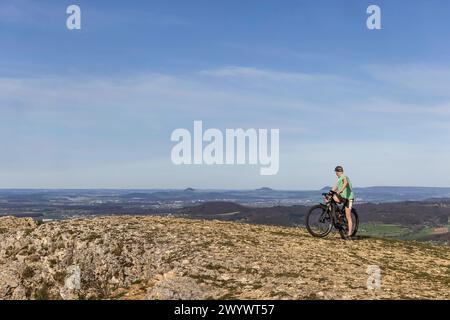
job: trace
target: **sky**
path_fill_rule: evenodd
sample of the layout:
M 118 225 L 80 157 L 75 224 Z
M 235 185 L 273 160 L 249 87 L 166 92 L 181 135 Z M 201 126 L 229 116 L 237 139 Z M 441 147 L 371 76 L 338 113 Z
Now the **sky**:
M 445 0 L 409 1 L 319 0 L 313 1 L 239 0 L 97 1 L 0 0 L 0 188 L 212 188 L 249 189 L 266 186 L 278 189 L 315 189 L 334 183 L 334 166 L 343 165 L 354 186 L 450 186 L 450 2 Z M 173 165 L 170 156 L 172 147 L 171 134 L 177 127 L 192 130 L 194 120 L 202 120 L 204 128 L 276 128 L 280 130 L 280 165 L 278 175 L 261 176 L 259 165 Z M 367 7 L 376 3 L 381 9 L 382 30 L 370 30 L 366 27 Z M 81 30 L 68 30 L 66 7 L 76 3 L 81 9 Z

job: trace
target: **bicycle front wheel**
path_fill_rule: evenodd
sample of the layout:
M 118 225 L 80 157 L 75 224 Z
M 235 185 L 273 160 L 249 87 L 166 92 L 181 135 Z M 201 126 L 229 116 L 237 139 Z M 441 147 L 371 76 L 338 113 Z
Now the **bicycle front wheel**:
M 325 237 L 331 232 L 332 228 L 332 220 L 326 206 L 324 205 L 317 205 L 312 207 L 311 208 L 306 217 L 306 227 L 308 231 L 312 236 L 317 237 Z

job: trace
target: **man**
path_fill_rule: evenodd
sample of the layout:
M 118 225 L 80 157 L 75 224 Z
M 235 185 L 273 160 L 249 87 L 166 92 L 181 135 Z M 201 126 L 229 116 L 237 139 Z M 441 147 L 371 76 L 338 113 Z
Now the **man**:
M 352 232 L 353 228 L 351 213 L 352 207 L 354 200 L 354 194 L 352 190 L 352 185 L 349 178 L 344 174 L 344 170 L 342 166 L 338 166 L 335 168 L 335 172 L 338 178 L 338 179 L 332 190 L 338 193 L 333 196 L 335 201 L 338 203 L 344 203 L 345 207 L 345 211 L 346 217 L 348 224 L 348 234 L 346 239 L 351 239 Z

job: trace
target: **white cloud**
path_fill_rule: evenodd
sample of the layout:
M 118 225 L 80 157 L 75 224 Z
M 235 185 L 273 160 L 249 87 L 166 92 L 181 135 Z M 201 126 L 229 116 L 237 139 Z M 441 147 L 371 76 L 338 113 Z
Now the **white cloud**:
M 402 88 L 409 90 L 414 94 L 421 94 L 442 96 L 449 97 L 450 95 L 449 85 L 450 81 L 450 68 L 444 67 L 417 65 L 402 65 L 398 66 L 369 66 L 366 69 L 374 78 L 387 84 L 393 85 L 397 87 L 397 89 Z
M 423 162 L 422 151 L 425 147 L 431 149 L 447 140 L 440 129 L 433 129 L 433 123 L 437 123 L 449 114 L 449 101 L 438 104 L 428 103 L 406 103 L 388 94 L 382 99 L 369 91 L 373 82 L 361 80 L 356 87 L 360 95 L 355 98 L 351 93 L 355 80 L 342 78 L 336 75 L 299 73 L 241 67 L 227 67 L 184 74 L 153 74 L 106 77 L 94 76 L 46 76 L 31 78 L 0 78 L 0 146 L 2 153 L 0 160 L 0 176 L 5 182 L 3 186 L 26 185 L 32 178 L 34 186 L 61 186 L 65 181 L 79 187 L 86 181 L 86 186 L 132 186 L 134 178 L 139 186 L 146 187 L 146 181 L 151 181 L 151 186 L 180 186 L 199 177 L 198 186 L 231 187 L 244 175 L 248 188 L 267 181 L 280 186 L 305 188 L 314 183 L 312 179 L 333 162 L 343 159 L 361 172 L 358 180 L 370 185 L 371 177 L 362 174 L 364 164 L 376 165 L 377 161 L 382 161 L 393 182 L 412 181 L 405 173 L 418 161 Z M 182 177 L 179 183 L 174 180 L 169 162 L 170 132 L 178 127 L 191 128 L 193 120 L 203 120 L 206 127 L 227 128 L 280 128 L 282 158 L 279 176 L 263 182 L 254 168 L 232 168 L 226 171 L 221 167 L 213 167 L 206 170 L 183 167 L 176 172 Z M 438 179 L 439 160 L 448 161 L 448 153 L 433 148 L 433 167 L 425 165 L 430 181 L 444 181 Z M 399 165 L 408 158 L 401 175 L 385 163 Z M 385 146 L 387 154 L 373 158 Z M 426 134 L 409 130 L 416 127 L 426 130 Z M 424 144 L 424 139 L 429 137 L 431 143 Z M 404 115 L 415 116 L 405 121 Z M 122 168 L 120 176 L 114 168 Z M 156 167 L 159 173 L 151 172 Z M 140 175 L 141 170 L 149 171 Z
M 212 81 L 209 77 L 225 71 L 215 70 L 201 72 L 201 74 L 170 75 L 158 74 L 134 75 L 110 77 L 73 76 L 47 76 L 31 78 L 0 78 L 0 112 L 36 112 L 35 116 L 44 115 L 48 112 L 64 112 L 71 111 L 84 112 L 125 110 L 129 112 L 146 112 L 171 113 L 174 118 L 186 111 L 190 115 L 198 111 L 199 115 L 214 116 L 230 116 L 229 110 L 238 110 L 243 114 L 247 112 L 260 112 L 278 110 L 288 110 L 319 111 L 319 106 L 308 105 L 305 101 L 310 95 L 316 81 L 321 81 L 325 79 L 320 76 L 283 73 L 247 68 L 232 69 L 228 70 L 237 76 L 259 78 L 259 82 L 273 88 L 270 92 L 257 87 L 243 89 L 238 86 L 230 86 L 225 80 Z M 294 85 L 298 88 L 305 88 L 303 94 L 284 95 L 287 85 Z M 331 90 L 340 83 L 329 82 L 325 85 Z M 273 87 L 271 81 L 276 81 L 279 86 Z
M 297 85 L 328 82 L 335 82 L 335 84 L 342 82 L 349 82 L 349 80 L 332 74 L 302 73 L 294 72 L 284 72 L 247 67 L 229 66 L 227 67 L 201 71 L 200 74 L 213 77 L 224 78 L 228 78 L 256 80 L 257 82 L 269 81 L 293 83 Z
M 404 115 L 413 115 L 436 116 L 450 116 L 450 101 L 446 103 L 440 104 L 413 104 L 401 103 L 394 101 L 382 99 L 372 99 L 361 108 L 361 106 L 355 107 L 355 109 L 362 109 L 366 111 L 377 113 L 382 113 Z

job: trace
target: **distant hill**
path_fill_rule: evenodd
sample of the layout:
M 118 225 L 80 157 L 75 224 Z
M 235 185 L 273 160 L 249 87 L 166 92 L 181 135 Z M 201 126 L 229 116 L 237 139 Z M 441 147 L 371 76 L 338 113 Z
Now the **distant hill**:
M 247 207 L 231 202 L 216 201 L 214 202 L 207 202 L 199 205 L 186 207 L 178 211 L 177 214 L 184 216 L 206 219 L 216 219 L 228 221 L 243 221 L 258 224 L 268 224 L 288 226 L 303 224 L 304 218 L 310 207 L 302 206 L 281 206 L 258 208 Z
M 267 187 L 263 187 L 261 188 L 255 190 L 257 191 L 261 191 L 266 192 L 275 191 L 271 188 Z
M 276 202 L 284 200 L 295 201 L 299 203 L 307 203 L 320 201 L 322 192 L 327 191 L 331 188 L 327 186 L 319 190 L 276 190 L 266 187 L 253 190 L 209 190 L 195 189 L 190 187 L 183 190 L 158 189 L 150 190 L 103 190 L 99 189 L 85 190 L 52 190 L 38 189 L 34 190 L 22 189 L 0 189 L 0 210 L 2 203 L 6 203 L 7 208 L 11 208 L 11 204 L 22 206 L 26 204 L 40 204 L 51 205 L 55 199 L 80 198 L 88 198 L 106 200 L 115 200 L 109 202 L 116 202 L 140 199 L 147 201 L 206 201 L 229 200 L 246 203 L 259 200 Z M 418 187 L 381 187 L 354 188 L 358 202 L 377 202 L 421 201 L 429 199 L 450 198 L 450 188 Z M 18 211 L 34 211 L 22 209 Z
M 300 205 L 288 206 L 278 206 L 257 208 L 244 206 L 231 202 L 218 201 L 214 202 L 208 202 L 198 205 L 185 207 L 176 213 L 189 216 L 201 217 L 207 219 L 221 219 L 220 215 L 226 213 L 235 212 L 235 215 L 222 218 L 225 220 L 243 220 L 253 223 L 271 224 L 287 226 L 295 224 L 303 224 L 304 220 L 309 209 L 309 206 Z M 450 202 L 447 204 L 442 204 L 431 202 L 401 202 L 376 204 L 368 203 L 356 204 L 355 207 L 358 211 L 362 223 L 374 222 L 378 222 L 387 224 L 440 226 L 448 224 L 450 213 Z
M 182 190 L 135 191 L 131 192 L 121 191 L 118 197 L 129 198 L 133 196 L 143 197 L 148 200 L 158 201 L 167 200 L 176 200 L 178 201 L 191 200 L 216 201 L 217 200 L 231 199 L 238 202 L 242 200 L 246 201 L 259 200 L 293 200 L 307 202 L 321 200 L 321 193 L 331 190 L 331 186 L 326 186 L 318 190 L 307 190 L 303 191 L 285 190 L 275 190 L 268 187 L 264 187 L 253 190 L 205 190 L 189 188 Z M 354 189 L 358 202 L 388 202 L 411 201 L 417 201 L 426 200 L 432 198 L 450 198 L 450 188 L 412 187 L 371 187 L 361 188 L 355 187 Z M 33 194 L 32 197 L 40 197 L 43 195 Z M 21 199 L 25 199 L 22 195 Z M 45 196 L 49 195 L 46 192 Z M 18 195 L 13 196 L 18 197 Z
M 182 209 L 178 212 L 179 214 L 195 216 L 202 216 L 206 218 L 229 213 L 241 213 L 243 214 L 249 211 L 250 209 L 246 207 L 232 202 L 218 201 L 208 202 L 200 205 L 192 206 L 188 206 Z

